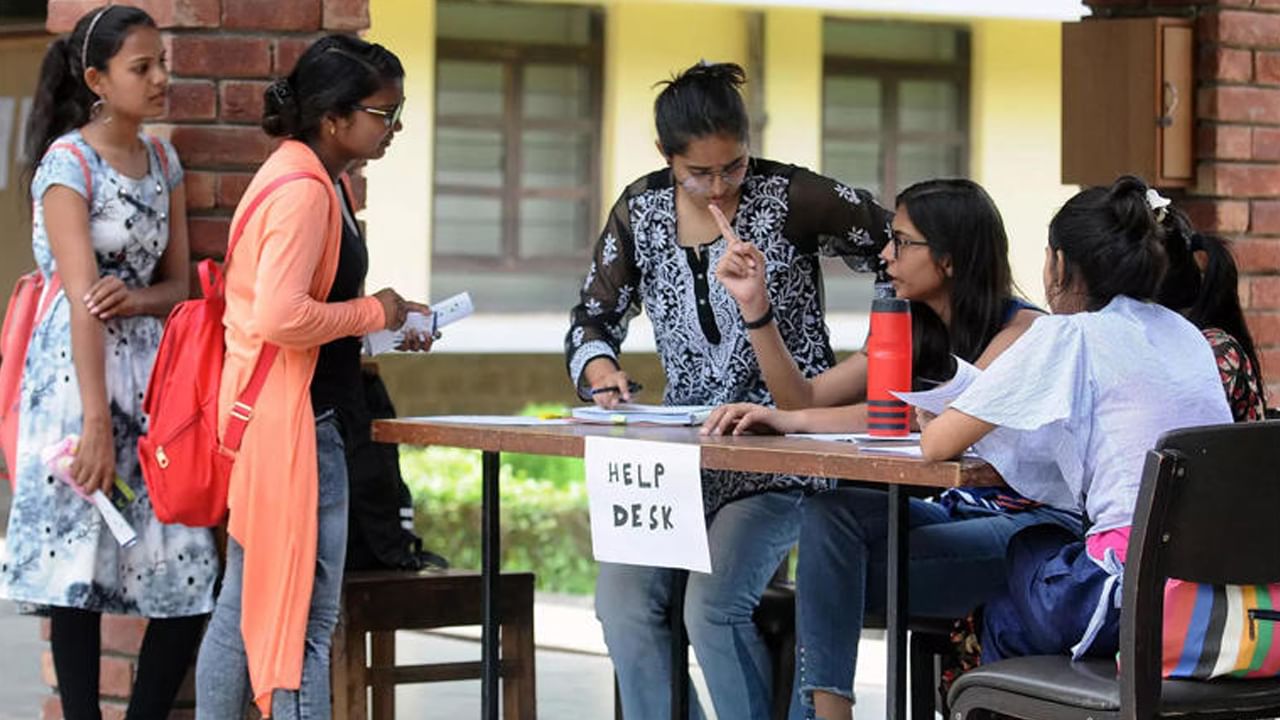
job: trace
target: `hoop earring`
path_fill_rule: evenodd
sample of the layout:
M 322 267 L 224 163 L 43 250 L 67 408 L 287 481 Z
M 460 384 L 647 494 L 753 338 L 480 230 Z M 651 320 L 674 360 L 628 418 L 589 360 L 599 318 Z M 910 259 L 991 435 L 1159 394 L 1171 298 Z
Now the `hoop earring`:
M 106 104 L 104 98 L 99 98 L 91 105 L 89 115 L 91 121 L 96 120 L 103 114 L 106 109 Z M 110 124 L 112 120 L 112 116 L 108 113 L 102 120 L 103 124 Z

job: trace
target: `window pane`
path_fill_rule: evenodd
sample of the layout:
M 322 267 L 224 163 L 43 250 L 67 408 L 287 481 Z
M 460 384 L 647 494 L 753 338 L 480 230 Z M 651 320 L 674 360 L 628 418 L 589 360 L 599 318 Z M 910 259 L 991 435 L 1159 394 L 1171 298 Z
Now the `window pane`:
M 438 65 L 437 100 L 437 114 L 442 115 L 467 114 L 501 116 L 503 112 L 503 65 L 493 62 L 472 62 L 440 60 Z
M 824 127 L 829 130 L 857 130 L 878 131 L 881 126 L 881 85 L 878 79 L 872 78 L 845 76 L 827 76 L 824 83 Z
M 881 149 L 877 142 L 857 142 L 826 139 L 823 145 L 823 173 L 848 185 L 855 187 L 865 188 L 878 198 L 881 192 L 880 179 L 882 174 Z
M 443 269 L 433 264 L 431 285 L 432 297 L 443 298 L 465 291 L 472 295 L 476 307 L 487 313 L 513 313 L 552 312 L 561 318 L 580 300 L 579 291 L 589 263 L 581 260 L 568 262 L 564 270 L 527 270 L 516 268 L 499 272 L 470 271 L 457 269 Z
M 905 131 L 928 131 L 945 132 L 959 129 L 958 89 L 954 83 L 946 81 L 923 81 L 902 81 L 899 86 L 899 104 L 901 129 Z
M 833 20 L 829 18 L 824 24 L 824 50 L 825 55 L 883 60 L 897 60 L 939 62 L 956 61 L 959 54 L 959 38 L 964 31 L 951 26 L 917 23 Z
M 529 44 L 586 45 L 590 43 L 590 18 L 592 12 L 589 8 L 551 5 L 533 6 L 518 4 L 480 3 L 469 0 L 463 2 L 440 2 L 436 9 L 437 32 L 440 37 L 455 39 L 467 39 L 516 42 Z
M 586 202 L 574 200 L 526 199 L 521 202 L 520 227 L 520 256 L 525 257 L 564 256 L 573 255 L 586 246 Z
M 960 149 L 956 144 L 938 143 L 901 143 L 898 148 L 898 190 L 905 188 L 911 184 L 922 180 L 940 177 L 958 177 L 966 174 L 960 166 Z
M 523 116 L 529 118 L 579 119 L 587 117 L 590 112 L 590 91 L 587 68 L 581 66 L 565 65 L 529 65 L 524 69 L 523 104 Z
M 437 194 L 435 204 L 435 217 L 433 237 L 433 251 L 438 254 L 490 256 L 497 257 L 501 250 L 501 226 L 502 222 L 501 201 L 497 198 L 478 197 L 447 194 Z
M 483 130 L 438 126 L 436 132 L 435 180 L 437 184 L 467 185 L 481 187 L 500 187 L 504 178 L 503 163 L 504 150 L 502 133 L 495 130 Z
M 588 172 L 590 136 L 587 132 L 561 131 L 524 131 L 522 135 L 523 166 L 522 173 L 522 183 L 524 187 L 535 188 L 564 187 L 579 187 L 588 183 Z

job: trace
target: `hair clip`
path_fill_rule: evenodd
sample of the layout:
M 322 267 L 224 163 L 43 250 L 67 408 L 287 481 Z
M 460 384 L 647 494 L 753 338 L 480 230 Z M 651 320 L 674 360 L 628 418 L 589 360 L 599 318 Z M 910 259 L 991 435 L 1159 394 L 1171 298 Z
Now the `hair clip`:
M 1171 200 L 1162 196 L 1153 188 L 1147 188 L 1145 195 L 1146 203 L 1155 216 L 1157 222 L 1163 222 L 1168 212 L 1167 208 L 1171 205 Z
M 282 104 L 292 95 L 292 91 L 289 86 L 287 80 L 278 80 L 270 85 L 270 90 L 276 101 Z

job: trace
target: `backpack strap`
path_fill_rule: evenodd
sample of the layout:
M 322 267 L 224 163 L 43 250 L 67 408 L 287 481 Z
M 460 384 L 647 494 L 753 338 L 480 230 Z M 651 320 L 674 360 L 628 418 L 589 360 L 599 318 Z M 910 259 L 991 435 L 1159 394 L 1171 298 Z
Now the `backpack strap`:
M 222 441 L 222 447 L 233 452 L 239 450 L 248 423 L 251 418 L 256 401 L 265 384 L 271 367 L 279 351 L 279 346 L 264 342 L 249 381 L 238 397 L 230 412 L 231 416 Z M 255 196 L 242 214 L 230 237 L 223 266 L 230 262 L 233 251 L 243 233 L 248 220 L 270 193 L 285 183 L 302 178 L 318 178 L 314 173 L 302 171 L 283 174 L 272 181 Z M 222 292 L 225 274 L 217 280 L 218 292 Z
M 160 139 L 151 135 L 147 135 L 147 140 L 152 146 L 159 160 L 163 178 L 167 186 L 168 181 L 169 163 L 167 153 Z
M 81 167 L 83 175 L 86 195 L 91 204 L 93 195 L 92 186 L 92 174 L 87 161 L 82 151 L 74 143 L 68 142 L 57 142 L 50 146 L 46 154 L 60 148 L 65 149 L 72 153 L 77 159 Z

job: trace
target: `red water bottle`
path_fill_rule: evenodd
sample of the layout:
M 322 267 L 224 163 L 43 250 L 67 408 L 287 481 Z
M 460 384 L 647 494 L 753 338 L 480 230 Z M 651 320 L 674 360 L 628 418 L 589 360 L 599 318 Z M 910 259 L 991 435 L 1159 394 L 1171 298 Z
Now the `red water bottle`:
M 870 319 L 870 331 L 867 341 L 868 373 L 867 398 L 869 435 L 886 437 L 905 436 L 910 432 L 910 410 L 908 405 L 892 395 L 889 391 L 910 391 L 912 387 L 912 327 L 909 299 L 893 297 L 892 285 L 877 284 Z

